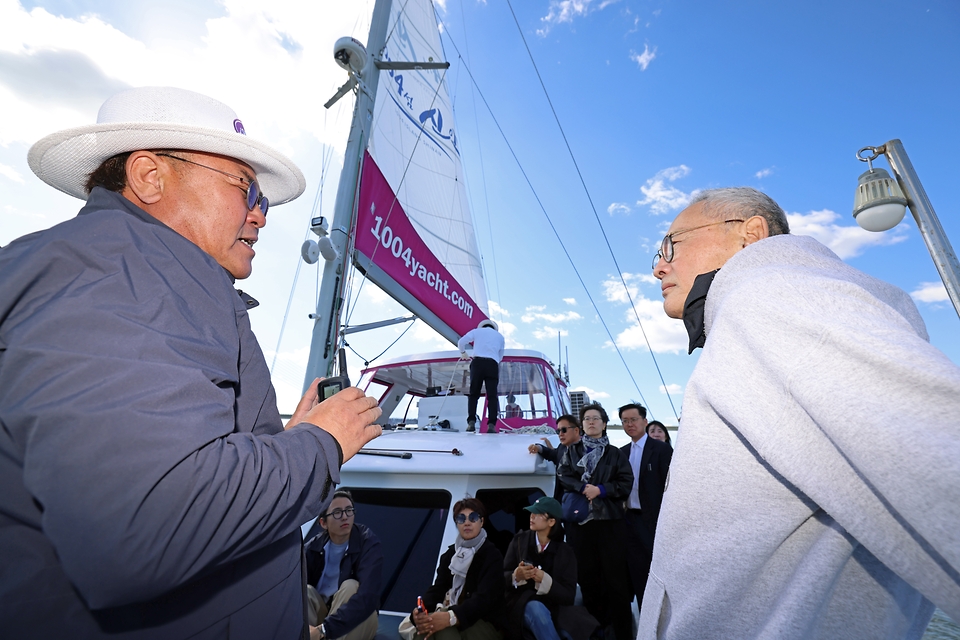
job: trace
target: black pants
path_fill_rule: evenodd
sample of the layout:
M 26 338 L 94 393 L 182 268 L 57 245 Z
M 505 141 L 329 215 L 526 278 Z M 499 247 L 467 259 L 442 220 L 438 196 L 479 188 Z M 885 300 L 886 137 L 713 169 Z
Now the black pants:
M 637 597 L 638 609 L 642 602 L 644 590 L 649 574 L 653 550 L 656 522 L 650 523 L 646 517 L 638 510 L 627 510 L 625 517 L 627 528 L 627 558 L 632 588 L 632 592 Z
M 578 566 L 578 577 L 584 606 L 600 622 L 602 629 L 611 624 L 617 640 L 633 640 L 633 623 L 630 605 L 632 596 L 627 568 L 624 558 L 627 537 L 626 524 L 623 519 L 610 520 L 592 520 L 581 525 L 575 524 L 570 526 L 578 529 L 572 540 Z
M 471 378 L 470 389 L 468 399 L 468 421 L 477 419 L 476 411 L 479 398 L 481 394 L 481 388 L 485 386 L 488 406 L 488 415 L 487 420 L 488 424 L 496 424 L 499 411 L 498 384 L 499 378 L 499 365 L 495 359 L 480 357 L 473 357 L 470 367 Z

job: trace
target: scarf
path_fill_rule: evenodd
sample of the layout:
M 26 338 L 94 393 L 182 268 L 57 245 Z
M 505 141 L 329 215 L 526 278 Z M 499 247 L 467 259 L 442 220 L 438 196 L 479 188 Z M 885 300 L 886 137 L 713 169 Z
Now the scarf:
M 589 483 L 591 477 L 595 471 L 597 464 L 602 456 L 609 441 L 606 435 L 596 438 L 585 435 L 580 439 L 584 446 L 585 453 L 578 463 L 578 466 L 585 469 L 580 479 L 585 483 Z
M 719 270 L 714 271 L 697 276 L 685 302 L 682 319 L 687 330 L 689 338 L 688 354 L 692 354 L 694 348 L 703 347 L 706 339 L 704 321 L 705 303 L 708 292 L 715 276 Z
M 475 555 L 477 549 L 485 542 L 488 533 L 482 528 L 477 536 L 469 540 L 465 540 L 458 534 L 455 543 L 455 550 L 450 562 L 449 568 L 453 576 L 452 588 L 446 593 L 446 598 L 450 606 L 456 605 L 462 592 L 467 574 Z

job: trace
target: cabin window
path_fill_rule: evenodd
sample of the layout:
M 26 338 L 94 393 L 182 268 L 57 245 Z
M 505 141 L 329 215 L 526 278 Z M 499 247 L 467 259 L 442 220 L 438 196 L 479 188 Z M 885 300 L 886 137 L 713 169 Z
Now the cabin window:
M 483 489 L 477 491 L 476 498 L 483 503 L 488 512 L 486 529 L 488 537 L 496 544 L 501 553 L 505 555 L 509 544 L 517 532 L 529 529 L 529 513 L 523 509 L 532 504 L 539 498 L 545 495 L 541 489 L 534 487 L 526 488 L 496 489 Z
M 551 403 L 551 409 L 552 417 L 555 419 L 564 414 L 568 414 L 570 411 L 568 404 L 563 401 L 563 394 L 561 394 L 555 377 L 548 371 L 547 378 L 549 387 Z
M 452 494 L 443 490 L 397 490 L 342 487 L 352 492 L 357 509 L 356 521 L 370 528 L 380 538 L 384 560 L 380 609 L 402 612 L 413 610 L 416 596 L 433 583 L 444 530 L 449 516 Z

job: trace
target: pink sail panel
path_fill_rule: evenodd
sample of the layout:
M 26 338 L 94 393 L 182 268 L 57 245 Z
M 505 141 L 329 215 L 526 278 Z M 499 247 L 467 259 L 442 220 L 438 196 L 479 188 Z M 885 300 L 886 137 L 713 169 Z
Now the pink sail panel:
M 365 152 L 361 176 L 356 229 L 355 249 L 366 257 L 458 334 L 463 335 L 487 317 L 479 306 L 464 290 L 427 246 L 412 225 L 384 176 L 369 153 Z

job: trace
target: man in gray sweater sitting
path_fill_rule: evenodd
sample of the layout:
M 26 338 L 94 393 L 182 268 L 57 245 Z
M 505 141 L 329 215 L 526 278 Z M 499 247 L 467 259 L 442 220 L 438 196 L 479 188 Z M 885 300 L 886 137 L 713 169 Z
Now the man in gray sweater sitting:
M 656 258 L 653 275 L 660 280 L 666 315 L 683 320 L 690 335 L 690 350 L 704 348 L 685 391 L 680 441 L 672 460 L 640 622 L 639 638 L 920 638 L 936 605 L 960 621 L 960 484 L 956 465 L 960 455 L 960 369 L 930 344 L 918 310 L 905 292 L 854 269 L 813 238 L 790 235 L 784 212 L 772 199 L 751 188 L 704 191 L 673 222 Z M 902 438 L 900 428 L 907 417 L 924 438 Z

